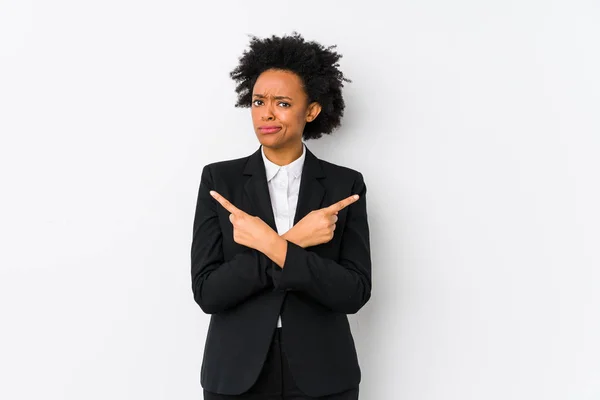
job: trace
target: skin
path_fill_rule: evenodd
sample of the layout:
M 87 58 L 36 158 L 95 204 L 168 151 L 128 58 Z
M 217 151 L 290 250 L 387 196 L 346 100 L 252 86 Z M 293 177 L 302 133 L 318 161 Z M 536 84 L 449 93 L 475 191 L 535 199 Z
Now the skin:
M 253 216 L 234 206 L 231 202 L 215 191 L 209 192 L 230 214 L 230 221 L 233 226 L 234 242 L 258 250 L 267 256 L 280 267 L 284 267 L 287 250 L 287 240 L 293 242 L 301 247 L 308 247 L 323 243 L 329 242 L 333 237 L 338 212 L 358 200 L 359 196 L 354 195 L 344 199 L 325 208 L 311 211 L 293 227 L 281 236 L 259 217 Z
M 264 72 L 258 77 L 253 89 L 251 113 L 253 126 L 257 137 L 264 149 L 265 155 L 269 160 L 278 165 L 287 165 L 302 155 L 302 135 L 306 123 L 314 120 L 321 111 L 321 105 L 317 102 L 310 103 L 301 79 L 297 74 L 289 71 L 271 69 Z M 279 132 L 272 134 L 266 134 L 260 131 L 259 126 L 272 125 L 283 127 Z
M 321 104 L 309 101 L 300 77 L 291 71 L 270 69 L 262 73 L 257 80 L 253 89 L 252 105 L 251 112 L 254 129 L 268 159 L 278 165 L 286 165 L 302 156 L 302 134 L 306 123 L 314 120 L 321 111 Z M 323 209 L 313 210 L 289 230 L 281 236 L 259 217 L 250 215 L 237 207 L 217 192 L 211 190 L 211 194 L 230 214 L 230 221 L 233 226 L 234 242 L 260 251 L 282 268 L 284 267 L 287 250 L 287 240 L 304 248 L 328 242 L 333 238 L 339 211 L 358 200 L 358 195 L 351 196 Z M 282 127 L 278 132 L 268 134 L 261 132 L 260 127 L 265 125 Z

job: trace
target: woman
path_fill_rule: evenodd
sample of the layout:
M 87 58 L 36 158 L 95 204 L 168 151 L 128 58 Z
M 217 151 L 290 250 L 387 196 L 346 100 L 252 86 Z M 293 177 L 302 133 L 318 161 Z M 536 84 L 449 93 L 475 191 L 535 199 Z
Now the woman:
M 339 54 L 315 42 L 308 42 L 295 32 L 290 36 L 261 39 L 254 37 L 230 76 L 237 82 L 238 107 L 250 107 L 254 129 L 261 146 L 251 156 L 208 164 L 203 168 L 194 222 L 191 255 L 192 287 L 195 301 L 211 318 L 206 340 L 201 379 L 205 400 L 244 399 L 318 399 L 341 400 L 357 399 L 361 371 L 346 314 L 356 313 L 371 297 L 371 263 L 364 180 L 360 172 L 318 159 L 302 141 L 321 137 L 340 125 L 344 107 L 341 89 L 346 79 L 338 69 Z

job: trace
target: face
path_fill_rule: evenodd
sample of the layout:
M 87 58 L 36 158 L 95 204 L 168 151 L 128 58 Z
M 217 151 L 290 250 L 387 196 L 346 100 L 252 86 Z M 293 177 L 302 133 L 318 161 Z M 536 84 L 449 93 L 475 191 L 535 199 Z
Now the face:
M 302 135 L 306 123 L 314 120 L 321 110 L 321 106 L 315 102 L 308 104 L 308 98 L 299 76 L 290 71 L 276 70 L 271 69 L 263 72 L 258 78 L 253 88 L 251 113 L 254 129 L 258 139 L 263 146 L 275 149 L 293 148 L 301 143 Z

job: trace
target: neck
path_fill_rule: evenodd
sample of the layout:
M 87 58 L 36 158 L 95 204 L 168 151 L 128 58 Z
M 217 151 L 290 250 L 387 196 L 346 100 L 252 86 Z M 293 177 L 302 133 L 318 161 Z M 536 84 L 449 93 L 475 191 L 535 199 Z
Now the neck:
M 281 148 L 270 148 L 263 145 L 264 152 L 267 159 L 277 165 L 282 166 L 289 164 L 297 159 L 302 155 L 303 151 L 303 142 L 299 141 L 301 142 L 295 144 L 291 147 Z

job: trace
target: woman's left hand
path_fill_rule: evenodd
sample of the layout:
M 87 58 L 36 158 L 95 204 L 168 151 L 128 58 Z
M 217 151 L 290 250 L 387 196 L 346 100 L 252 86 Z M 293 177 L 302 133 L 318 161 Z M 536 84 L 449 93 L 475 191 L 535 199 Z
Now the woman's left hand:
M 280 237 L 270 226 L 257 216 L 253 216 L 234 206 L 231 202 L 215 191 L 210 191 L 210 193 L 225 209 L 231 213 L 229 219 L 233 226 L 233 238 L 236 243 L 255 249 L 264 253 L 270 242 L 273 238 L 273 240 Z

